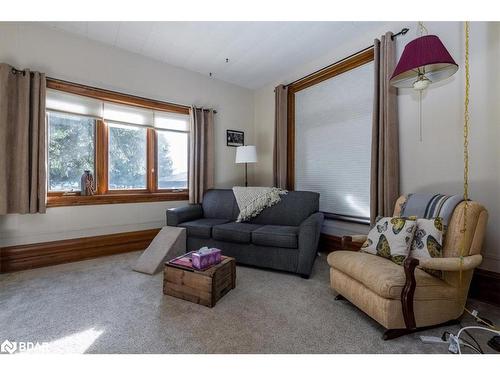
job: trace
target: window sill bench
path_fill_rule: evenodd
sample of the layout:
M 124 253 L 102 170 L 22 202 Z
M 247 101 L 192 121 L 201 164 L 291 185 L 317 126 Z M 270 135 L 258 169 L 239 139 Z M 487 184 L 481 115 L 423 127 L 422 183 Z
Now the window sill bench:
M 47 198 L 47 208 L 54 207 L 90 205 L 115 204 L 132 203 L 152 202 L 169 201 L 183 201 L 188 200 L 188 192 L 162 192 L 160 193 L 130 193 L 112 194 L 88 196 L 74 195 L 49 195 Z

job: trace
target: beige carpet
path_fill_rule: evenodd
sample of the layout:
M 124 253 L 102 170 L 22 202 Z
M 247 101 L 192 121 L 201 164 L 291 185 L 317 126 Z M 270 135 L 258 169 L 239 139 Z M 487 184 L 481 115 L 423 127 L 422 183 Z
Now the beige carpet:
M 324 256 L 317 259 L 312 277 L 309 281 L 290 274 L 245 267 L 237 267 L 237 288 L 231 291 L 212 309 L 174 298 L 162 295 L 162 274 L 151 276 L 133 272 L 132 268 L 141 253 L 137 252 L 4 275 L 0 275 L 0 340 L 49 342 L 43 350 L 51 352 L 119 353 L 447 353 L 446 346 L 424 344 L 419 341 L 417 334 L 385 342 L 380 339 L 383 330 L 379 325 L 346 301 L 334 301 L 334 296 L 328 285 L 328 268 Z M 478 308 L 490 319 L 500 323 L 500 310 L 489 305 L 471 301 L 470 305 Z M 441 334 L 442 329 L 435 329 L 424 334 Z M 447 328 L 457 332 L 458 325 Z

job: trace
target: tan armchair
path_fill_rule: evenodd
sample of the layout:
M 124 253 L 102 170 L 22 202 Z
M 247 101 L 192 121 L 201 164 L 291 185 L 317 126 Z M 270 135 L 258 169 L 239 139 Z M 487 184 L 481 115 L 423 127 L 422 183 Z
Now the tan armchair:
M 347 299 L 387 329 L 383 336 L 384 339 L 390 339 L 432 326 L 456 323 L 463 313 L 474 268 L 480 265 L 482 258 L 480 254 L 486 228 L 488 214 L 485 208 L 477 202 L 469 202 L 467 210 L 467 226 L 465 247 L 467 255 L 463 258 L 462 265 L 459 258 L 461 245 L 465 202 L 461 202 L 455 209 L 444 238 L 443 257 L 421 260 L 408 257 L 402 267 L 389 260 L 378 256 L 357 251 L 333 251 L 328 257 L 331 287 L 339 293 L 336 299 Z M 344 237 L 343 244 L 349 249 L 360 248 L 367 236 Z M 420 267 L 442 271 L 443 277 L 437 278 L 424 271 Z M 394 216 L 398 216 L 405 197 L 401 196 L 395 204 Z

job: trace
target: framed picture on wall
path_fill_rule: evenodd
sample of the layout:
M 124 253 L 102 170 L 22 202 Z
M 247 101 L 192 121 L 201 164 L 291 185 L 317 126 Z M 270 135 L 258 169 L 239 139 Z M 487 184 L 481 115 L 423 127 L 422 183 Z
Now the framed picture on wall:
M 227 146 L 234 147 L 244 146 L 244 132 L 240 131 L 232 130 L 227 130 L 226 132 Z

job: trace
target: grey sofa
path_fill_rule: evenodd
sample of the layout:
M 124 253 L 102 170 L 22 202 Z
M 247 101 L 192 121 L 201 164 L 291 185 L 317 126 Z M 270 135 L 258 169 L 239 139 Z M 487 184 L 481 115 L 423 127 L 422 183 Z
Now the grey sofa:
M 276 205 L 267 208 L 249 222 L 239 223 L 235 221 L 239 213 L 238 207 L 232 189 L 213 189 L 205 193 L 202 204 L 197 204 L 174 208 L 167 210 L 167 225 L 187 228 L 187 251 L 196 250 L 203 246 L 216 247 L 222 250 L 224 255 L 235 257 L 237 263 L 297 273 L 306 279 L 310 276 L 315 258 L 323 219 L 323 214 L 319 212 L 319 194 L 305 191 L 291 191 L 282 197 L 281 201 Z

